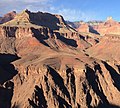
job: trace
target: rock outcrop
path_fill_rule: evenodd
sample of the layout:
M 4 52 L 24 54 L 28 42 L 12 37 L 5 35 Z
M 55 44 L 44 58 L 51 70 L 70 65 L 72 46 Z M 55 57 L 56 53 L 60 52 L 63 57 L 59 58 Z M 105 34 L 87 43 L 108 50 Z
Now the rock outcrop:
M 0 24 L 6 23 L 7 22 L 13 19 L 14 19 L 15 15 L 16 17 L 16 13 L 17 12 L 14 11 L 10 12 L 6 14 L 2 17 L 0 19 Z
M 64 107 L 78 108 L 80 107 L 84 108 L 95 107 L 102 107 L 100 108 L 106 107 L 110 108 L 112 106 L 109 104 L 114 104 L 119 106 L 119 102 L 120 95 L 119 90 L 119 86 L 117 81 L 119 80 L 119 73 L 115 66 L 111 64 L 104 62 L 102 62 L 94 63 L 94 60 L 89 60 L 89 58 L 84 56 L 79 57 L 80 61 L 74 58 L 79 56 L 77 55 L 72 56 L 67 55 L 67 56 L 64 55 L 60 57 L 59 55 L 53 57 L 47 58 L 42 61 L 37 61 L 38 58 L 30 59 L 30 60 L 34 61 L 34 64 L 28 60 L 27 61 L 27 65 L 25 65 L 26 63 L 21 60 L 17 62 L 15 62 L 15 65 L 18 69 L 19 73 L 14 79 L 15 86 L 14 91 L 14 95 L 12 99 L 13 106 L 26 107 L 32 106 L 33 107 L 41 107 L 41 106 L 50 108 L 51 107 L 59 108 Z M 22 88 L 18 89 L 16 89 L 20 86 Z M 114 74 L 116 77 L 118 78 L 114 78 Z M 68 61 L 70 63 L 67 65 Z M 86 64 L 89 63 L 89 65 Z M 82 58 L 85 57 L 84 59 Z
M 91 46 L 90 43 L 89 43 L 82 38 L 81 37 L 75 30 L 66 24 L 62 16 L 58 15 L 53 15 L 48 13 L 36 12 L 38 13 L 33 13 L 27 10 L 25 10 L 20 13 L 21 14 L 16 15 L 16 17 L 12 20 L 8 22 L 7 22 L 0 26 L 0 35 L 3 37 L 12 37 L 19 38 L 30 37 L 34 37 L 40 41 L 40 43 L 42 39 L 42 43 L 47 43 L 46 45 L 51 47 L 52 48 L 56 46 L 57 48 L 61 46 L 60 43 L 63 44 L 65 43 L 71 47 L 79 48 L 82 49 L 87 48 Z M 51 39 L 49 38 L 54 38 L 57 40 Z
M 119 48 L 120 39 L 120 35 L 112 35 L 108 34 L 104 36 L 103 36 L 98 44 L 97 44 L 89 49 L 88 48 L 88 53 L 93 57 L 100 58 L 98 59 L 110 60 L 119 61 L 120 60 L 119 55 L 120 54 L 119 50 L 120 46 Z
M 76 23 L 80 26 L 78 27 L 79 26 L 76 27 L 74 21 L 73 24 L 70 25 L 74 25 L 72 26 L 75 27 L 75 29 L 79 32 L 93 33 L 98 34 L 104 36 L 106 34 L 112 34 L 119 35 L 120 33 L 120 23 L 112 19 L 114 18 L 111 17 L 109 17 L 105 20 L 107 21 L 102 22 L 104 21 L 96 21 L 82 22 Z M 69 22 L 68 23 L 69 25 Z
M 79 32 L 82 32 L 89 33 L 89 28 L 88 24 L 83 23 L 83 24 L 80 25 L 78 29 L 77 27 L 77 31 Z
M 58 15 L 53 15 L 49 13 L 45 13 L 41 12 L 34 13 L 27 10 L 25 10 L 20 13 L 21 14 L 16 15 L 14 19 L 10 21 L 5 23 L 4 25 L 15 25 L 13 26 L 18 25 L 16 26 L 20 25 L 25 26 L 29 25 L 28 26 L 32 25 L 36 26 L 35 25 L 47 27 L 52 29 L 50 30 L 57 30 L 61 27 L 59 26 L 64 27 L 68 26 L 65 24 L 64 18 L 63 20 L 62 16 Z
M 5 37 L 3 38 L 8 37 L 22 38 L 27 37 L 35 37 L 37 35 L 41 34 L 42 35 L 43 33 L 44 36 L 48 36 L 50 32 L 49 28 L 43 27 L 44 28 L 39 27 L 39 28 L 30 27 L 18 26 L 20 27 L 16 26 L 0 26 L 0 36 Z M 42 36 L 41 37 L 42 39 Z
M 45 108 L 92 108 L 96 107 L 101 108 L 112 108 L 120 106 L 120 84 L 119 64 L 119 60 L 115 62 L 116 58 L 114 56 L 119 57 L 119 55 L 111 56 L 115 59 L 112 61 L 107 61 L 96 56 L 92 56 L 92 52 L 93 53 L 96 54 L 97 48 L 101 47 L 100 51 L 102 52 L 101 44 L 105 47 L 106 51 L 110 51 L 110 49 L 106 49 L 118 45 L 119 45 L 119 36 L 109 35 L 104 36 L 104 38 L 99 39 L 98 35 L 90 33 L 78 33 L 77 31 L 66 24 L 62 16 L 58 15 L 51 15 L 53 14 L 39 12 L 35 13 L 25 10 L 19 14 L 12 20 L 1 25 L 0 28 L 0 91 L 0 107 L 7 108 Z M 88 53 L 90 48 L 91 53 Z M 92 49 L 95 48 L 95 50 Z
M 93 27 L 100 35 L 111 34 L 119 35 L 120 34 L 119 30 L 120 31 L 119 27 L 120 29 L 120 25 L 119 22 L 113 20 L 112 17 L 108 17 L 106 21 L 103 23 L 102 23 L 99 25 Z

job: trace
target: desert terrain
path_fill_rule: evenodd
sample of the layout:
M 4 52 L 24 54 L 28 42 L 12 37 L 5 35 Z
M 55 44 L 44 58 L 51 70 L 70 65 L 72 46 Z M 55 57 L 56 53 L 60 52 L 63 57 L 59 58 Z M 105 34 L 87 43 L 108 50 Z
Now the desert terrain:
M 119 108 L 120 106 L 120 44 L 120 23 L 116 21 L 112 17 L 108 17 L 106 21 L 102 22 L 92 22 L 88 23 L 84 22 L 80 22 L 76 23 L 72 22 L 68 22 L 64 20 L 63 16 L 60 15 L 42 12 L 32 12 L 28 10 L 24 10 L 18 14 L 14 11 L 6 14 L 2 17 L 0 17 L 0 108 Z

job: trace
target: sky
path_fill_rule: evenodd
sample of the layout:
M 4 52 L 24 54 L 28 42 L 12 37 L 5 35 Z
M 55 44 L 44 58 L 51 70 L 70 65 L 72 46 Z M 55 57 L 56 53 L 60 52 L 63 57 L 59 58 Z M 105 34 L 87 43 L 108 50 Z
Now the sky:
M 25 9 L 27 9 L 31 11 L 38 11 L 49 12 L 55 14 L 59 14 L 63 16 L 65 20 L 72 21 L 79 21 L 84 20 L 82 21 L 100 20 L 107 20 L 105 19 L 109 16 L 112 16 L 114 20 L 120 21 L 120 0 L 0 0 L 0 16 L 2 16 L 6 13 L 14 10 L 15 11 L 19 12 Z

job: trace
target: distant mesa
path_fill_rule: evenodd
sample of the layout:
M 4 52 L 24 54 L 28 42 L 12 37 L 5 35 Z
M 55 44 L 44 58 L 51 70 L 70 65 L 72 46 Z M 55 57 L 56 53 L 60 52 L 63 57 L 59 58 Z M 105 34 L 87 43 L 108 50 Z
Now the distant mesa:
M 111 34 L 120 35 L 120 26 L 119 22 L 118 22 L 114 20 L 113 19 L 112 17 L 108 17 L 106 21 L 105 22 L 100 24 L 101 25 L 94 26 L 94 28 L 97 32 L 98 30 L 98 33 L 102 34 L 100 35 Z
M 102 22 L 103 21 L 95 21 L 83 22 L 79 22 L 79 27 L 76 28 L 77 31 L 80 32 L 93 33 L 102 35 L 102 36 L 106 34 L 114 34 L 119 35 L 120 33 L 120 23 L 116 21 L 110 16 L 111 17 L 107 17 L 106 21 Z
M 13 19 L 14 19 L 14 18 L 16 15 L 16 11 L 11 11 L 13 12 L 10 12 L 6 14 L 2 17 L 0 19 L 0 24 L 6 23 L 7 22 Z

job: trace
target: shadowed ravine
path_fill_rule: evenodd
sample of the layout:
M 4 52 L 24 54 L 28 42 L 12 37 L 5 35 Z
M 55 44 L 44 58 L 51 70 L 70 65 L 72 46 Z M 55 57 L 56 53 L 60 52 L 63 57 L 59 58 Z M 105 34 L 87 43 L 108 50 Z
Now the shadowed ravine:
M 118 73 L 115 69 L 105 62 L 102 63 L 104 64 L 106 68 L 109 72 L 114 82 L 114 86 L 120 91 L 120 74 L 118 74 Z
M 3 108 L 11 108 L 11 100 L 13 95 L 14 89 L 14 83 L 13 81 L 9 81 L 19 72 L 16 71 L 14 65 L 10 64 L 11 62 L 16 60 L 19 59 L 17 56 L 9 54 L 0 54 L 0 61 L 1 59 L 0 64 L 0 86 L 1 84 L 0 91 L 0 107 Z

